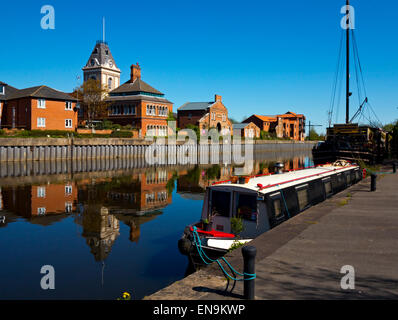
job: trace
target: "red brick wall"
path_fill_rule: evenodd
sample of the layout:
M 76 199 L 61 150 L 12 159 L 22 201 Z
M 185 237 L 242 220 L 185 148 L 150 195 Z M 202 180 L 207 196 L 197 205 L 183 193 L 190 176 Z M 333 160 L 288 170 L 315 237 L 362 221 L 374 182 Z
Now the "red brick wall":
M 7 102 L 5 108 L 3 108 L 3 116 L 2 127 L 12 128 L 13 122 L 13 110 L 15 110 L 15 128 L 21 129 L 25 129 L 30 130 L 30 116 L 31 112 L 30 105 L 30 98 L 23 98 Z
M 126 105 L 136 105 L 136 115 L 121 115 L 109 116 L 108 119 L 109 120 L 116 124 L 125 125 L 131 125 L 135 128 L 141 130 L 141 136 L 144 137 L 147 132 L 147 128 L 149 125 L 156 126 L 163 126 L 167 127 L 168 125 L 167 118 L 168 120 L 168 113 L 173 111 L 173 104 L 159 102 L 161 103 L 141 101 L 137 102 L 131 102 L 125 101 Z M 158 113 L 158 109 L 156 109 L 156 115 L 147 115 L 147 105 L 167 107 L 167 115 L 161 117 Z M 123 105 L 123 102 L 117 103 L 116 101 L 115 105 Z
M 207 111 L 208 110 L 187 110 L 185 111 L 179 111 L 178 113 L 178 117 L 177 126 L 182 129 L 187 127 L 189 124 L 193 125 L 197 125 L 199 124 L 199 120 L 206 115 Z
M 27 98 L 20 98 L 12 101 L 8 101 L 4 112 L 2 127 L 12 128 L 13 124 L 13 111 L 15 108 L 15 128 L 19 129 L 34 130 L 55 130 L 74 131 L 77 125 L 77 112 L 65 110 L 65 101 L 56 101 L 46 100 L 46 109 L 41 109 L 37 108 L 37 99 Z M 46 118 L 46 128 L 41 128 L 37 127 L 37 118 Z M 72 128 L 65 128 L 65 119 L 72 119 Z M 75 107 L 75 103 L 72 103 L 72 109 Z
M 72 111 L 76 105 L 75 103 L 72 103 L 72 110 L 65 110 L 66 106 L 66 101 L 56 101 L 46 100 L 46 105 L 45 109 L 41 109 L 37 107 L 38 103 L 38 99 L 31 99 L 31 108 L 32 112 L 31 117 L 31 130 L 57 130 L 74 131 L 77 126 L 77 112 Z M 46 128 L 41 128 L 37 127 L 37 118 L 46 118 Z M 65 119 L 72 119 L 72 128 L 65 128 Z

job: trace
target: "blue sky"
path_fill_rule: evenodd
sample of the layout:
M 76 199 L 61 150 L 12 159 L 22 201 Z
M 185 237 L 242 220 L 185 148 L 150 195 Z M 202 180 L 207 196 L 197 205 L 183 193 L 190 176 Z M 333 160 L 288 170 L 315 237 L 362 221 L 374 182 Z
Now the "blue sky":
M 43 84 L 70 93 L 78 84 L 76 77 L 82 74 L 81 68 L 85 65 L 97 40 L 102 39 L 102 17 L 106 16 L 106 38 L 118 66 L 122 71 L 122 83 L 129 79 L 130 65 L 139 61 L 142 68 L 142 79 L 164 93 L 174 104 L 174 109 L 189 101 L 211 101 L 216 93 L 222 95 L 231 117 L 239 121 L 252 114 L 274 114 L 292 111 L 305 114 L 308 121 L 325 126 L 317 131 L 324 131 L 326 127 L 341 31 L 340 27 L 342 0 L 232 1 L 217 0 L 123 1 L 90 1 L 31 0 L 2 3 L 0 24 L 2 49 L 0 53 L 0 80 L 16 87 L 21 88 Z M 398 20 L 398 3 L 394 0 L 384 0 L 383 5 L 369 0 L 351 0 L 356 16 L 356 35 L 369 98 L 381 121 L 386 124 L 398 118 L 398 44 L 397 40 Z M 43 15 L 39 12 L 43 5 L 52 5 L 55 10 L 55 30 L 44 30 L 39 26 Z M 352 81 L 353 90 L 352 109 L 358 106 L 354 81 Z M 344 107 L 341 103 L 338 121 L 344 121 Z

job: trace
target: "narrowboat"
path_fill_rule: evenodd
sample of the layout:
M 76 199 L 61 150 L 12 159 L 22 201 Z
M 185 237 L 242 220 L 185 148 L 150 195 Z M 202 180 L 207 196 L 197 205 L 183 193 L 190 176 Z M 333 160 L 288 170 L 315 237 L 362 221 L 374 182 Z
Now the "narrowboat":
M 275 227 L 312 206 L 317 204 L 340 192 L 350 186 L 362 180 L 362 173 L 359 166 L 340 159 L 334 163 L 292 171 L 284 172 L 280 166 L 276 166 L 276 172 L 272 174 L 249 177 L 235 177 L 228 181 L 214 184 L 206 189 L 202 212 L 201 221 L 186 227 L 182 237 L 179 241 L 178 246 L 181 253 L 190 257 L 194 266 L 203 264 L 198 253 L 198 245 L 210 259 L 217 259 L 225 255 L 232 246 L 249 242 L 259 235 Z M 233 220 L 241 222 L 241 228 L 238 232 L 234 226 Z

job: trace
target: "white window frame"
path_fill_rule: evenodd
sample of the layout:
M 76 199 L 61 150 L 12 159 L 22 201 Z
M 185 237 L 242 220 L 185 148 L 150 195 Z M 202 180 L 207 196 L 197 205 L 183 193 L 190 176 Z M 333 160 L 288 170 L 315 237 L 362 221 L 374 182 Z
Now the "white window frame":
M 5 86 L 4 85 L 0 85 L 0 95 L 5 95 Z
M 37 108 L 42 109 L 46 109 L 46 100 L 44 99 L 38 99 L 37 102 Z
M 68 111 L 73 111 L 73 103 L 69 101 L 67 101 L 65 106 L 65 110 Z
M 37 127 L 40 128 L 46 128 L 46 118 L 44 118 L 38 117 L 37 120 Z
M 46 207 L 39 207 L 37 210 L 37 214 L 40 216 L 44 216 L 46 213 Z
M 38 187 L 37 190 L 37 198 L 46 198 L 46 187 Z
M 65 119 L 65 128 L 70 129 L 74 128 L 73 127 L 73 120 L 71 119 Z M 69 124 L 70 121 L 70 126 Z
M 69 185 L 66 185 L 65 188 L 65 195 L 72 195 L 73 191 L 73 186 Z
M 70 214 L 73 213 L 73 203 L 71 202 L 65 202 L 65 212 L 66 214 Z

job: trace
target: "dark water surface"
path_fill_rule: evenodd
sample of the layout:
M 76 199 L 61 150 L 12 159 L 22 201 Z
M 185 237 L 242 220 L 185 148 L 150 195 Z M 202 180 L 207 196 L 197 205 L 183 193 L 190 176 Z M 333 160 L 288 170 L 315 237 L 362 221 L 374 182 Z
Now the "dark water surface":
M 185 226 L 199 220 L 205 188 L 214 182 L 229 179 L 233 174 L 233 167 L 220 165 L 210 166 L 185 166 L 149 168 L 124 171 L 92 172 L 76 175 L 55 175 L 0 178 L 0 299 L 117 299 L 125 292 L 129 292 L 136 299 L 140 299 L 184 277 L 188 266 L 188 259 L 179 253 L 177 245 Z M 286 170 L 312 165 L 311 152 L 303 152 L 290 159 L 256 160 L 253 164 L 253 174 L 266 173 L 273 168 L 274 161 L 284 161 Z M 52 265 L 55 270 L 55 290 L 43 290 L 39 284 L 43 276 L 40 272 L 43 265 Z

